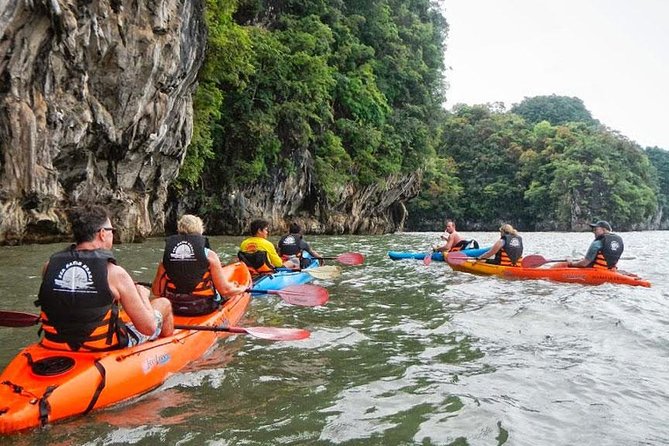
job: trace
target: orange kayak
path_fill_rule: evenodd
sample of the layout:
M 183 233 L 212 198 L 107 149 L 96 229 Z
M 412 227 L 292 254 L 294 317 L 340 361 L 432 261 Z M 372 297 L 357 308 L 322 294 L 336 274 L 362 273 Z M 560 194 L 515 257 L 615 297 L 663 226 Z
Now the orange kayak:
M 5 434 L 39 426 L 58 420 L 86 413 L 91 410 L 109 406 L 143 394 L 159 386 L 170 376 L 201 356 L 222 336 L 229 336 L 236 333 L 180 329 L 170 336 L 129 348 L 106 352 L 74 352 L 46 349 L 36 343 L 25 348 L 10 362 L 0 376 L 0 433 Z M 249 293 L 242 293 L 230 299 L 214 313 L 201 316 L 175 316 L 175 324 L 206 326 L 235 325 L 243 316 L 251 298 Z M 229 280 L 251 287 L 251 279 L 247 267 L 239 262 L 223 267 Z
M 625 284 L 625 285 L 649 287 L 651 286 L 650 282 L 641 278 L 634 274 L 605 269 L 569 267 L 564 263 L 558 263 L 548 268 L 537 268 L 509 267 L 504 273 L 505 277 L 529 279 L 543 279 L 561 282 L 575 283 L 579 283 L 591 285 L 600 285 L 606 283 Z
M 539 279 L 570 283 L 577 283 L 591 285 L 600 285 L 606 283 L 624 284 L 634 286 L 650 287 L 651 283 L 633 274 L 616 271 L 591 268 L 583 268 L 567 267 L 565 263 L 558 263 L 548 268 L 525 268 L 521 266 L 503 266 L 487 263 L 473 259 L 462 259 L 458 258 L 453 262 L 448 255 L 447 261 L 453 270 L 482 275 L 492 275 L 515 279 Z

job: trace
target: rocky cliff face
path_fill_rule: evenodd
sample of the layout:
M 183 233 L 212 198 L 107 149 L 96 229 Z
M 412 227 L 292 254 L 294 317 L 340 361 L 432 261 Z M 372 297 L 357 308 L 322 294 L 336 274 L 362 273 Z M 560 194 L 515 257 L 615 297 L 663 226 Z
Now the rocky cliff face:
M 139 2 L 118 0 L 16 0 L 2 3 L 0 14 L 0 244 L 56 240 L 70 234 L 63 212 L 67 206 L 90 201 L 107 205 L 112 210 L 121 241 L 132 241 L 163 229 L 167 185 L 175 178 L 192 133 L 192 94 L 197 73 L 203 59 L 206 36 L 202 0 L 148 0 Z
M 243 234 L 252 220 L 262 218 L 271 222 L 272 232 L 286 232 L 291 222 L 298 222 L 306 232 L 316 234 L 379 234 L 393 232 L 403 229 L 408 214 L 403 203 L 418 195 L 421 179 L 419 174 L 389 177 L 382 183 L 360 188 L 347 184 L 341 184 L 335 197 L 327 198 L 319 188 L 310 151 L 304 150 L 294 154 L 293 161 L 297 168 L 294 172 L 288 173 L 275 169 L 272 173 L 273 180 L 266 182 L 260 182 L 243 189 L 223 191 L 208 191 L 205 198 L 200 194 L 188 194 L 179 198 L 171 197 L 168 207 L 168 231 L 175 231 L 177 216 L 195 209 L 211 209 L 203 216 L 208 234 Z

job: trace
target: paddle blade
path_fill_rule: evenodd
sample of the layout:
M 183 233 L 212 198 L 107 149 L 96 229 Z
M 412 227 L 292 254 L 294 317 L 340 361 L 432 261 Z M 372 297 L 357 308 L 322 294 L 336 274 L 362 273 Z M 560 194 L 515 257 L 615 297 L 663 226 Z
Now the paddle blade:
M 311 335 L 308 330 L 288 328 L 262 327 L 214 326 L 190 325 L 185 325 L 175 324 L 174 328 L 178 329 L 200 331 L 204 331 L 225 332 L 239 334 L 246 334 L 263 339 L 281 341 L 298 340 L 307 338 Z
M 267 291 L 268 294 L 276 294 L 287 303 L 294 305 L 305 306 L 320 306 L 325 304 L 329 299 L 329 292 L 324 288 L 316 285 L 308 284 L 304 284 L 302 285 L 293 285 L 281 290 L 275 290 Z
M 300 340 L 308 338 L 310 334 L 309 330 L 290 328 L 264 327 L 228 327 L 231 328 L 238 328 L 250 335 L 262 339 L 278 341 L 283 341 Z
M 348 253 L 343 253 L 337 256 L 336 259 L 339 262 L 345 265 L 353 266 L 356 265 L 360 265 L 364 263 L 365 258 L 363 254 L 354 252 L 346 252 Z
M 13 327 L 23 327 L 34 326 L 40 322 L 40 317 L 37 315 L 29 313 L 13 311 L 0 311 L 0 326 Z
M 431 248 L 430 250 L 425 253 L 423 259 L 423 264 L 426 266 L 430 265 L 432 262 L 432 254 L 433 252 Z
M 472 257 L 469 257 L 465 254 L 458 251 L 453 252 L 449 252 L 446 257 L 447 263 L 454 265 L 461 265 L 467 262 L 472 261 L 476 261 L 476 259 Z
M 324 280 L 333 279 L 341 276 L 341 269 L 339 266 L 331 265 L 317 267 L 305 269 L 301 271 L 308 273 L 314 278 Z
M 543 256 L 536 254 L 538 255 L 528 255 L 522 259 L 521 264 L 523 268 L 535 268 L 543 265 L 548 262 Z

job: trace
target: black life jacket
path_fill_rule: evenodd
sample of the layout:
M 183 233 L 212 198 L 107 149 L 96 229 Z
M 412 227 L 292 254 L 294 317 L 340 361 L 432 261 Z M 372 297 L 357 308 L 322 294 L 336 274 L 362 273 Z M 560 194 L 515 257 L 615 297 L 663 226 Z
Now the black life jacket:
M 449 251 L 449 252 L 453 252 L 460 251 L 466 249 L 478 249 L 479 245 L 477 241 L 475 240 L 464 240 L 464 239 L 453 245 Z
M 302 257 L 302 236 L 299 234 L 292 234 L 292 233 L 282 237 L 279 241 L 278 244 L 279 255 L 284 256 L 295 256 Z
M 303 240 L 303 236 L 300 234 L 292 234 L 292 233 L 282 237 L 279 242 L 278 245 L 279 254 L 283 260 L 289 260 L 291 256 L 299 257 L 300 269 L 306 268 L 311 264 L 313 259 L 304 255 L 305 250 L 305 246 L 309 247 Z
M 108 283 L 108 262 L 117 263 L 109 250 L 75 250 L 73 245 L 68 248 L 51 256 L 40 288 L 38 300 L 34 303 L 41 307 L 43 320 L 41 330 L 44 334 L 41 343 L 44 347 L 65 350 L 81 350 L 99 351 L 115 349 L 127 346 L 128 340 L 127 329 L 119 317 L 119 306 L 115 300 Z
M 522 236 L 506 234 L 501 237 L 505 242 L 503 247 L 495 254 L 494 263 L 503 266 L 516 266 L 517 262 L 522 256 L 523 249 Z
M 239 260 L 246 264 L 253 278 L 260 275 L 264 275 L 273 273 L 276 270 L 270 262 L 266 251 L 260 251 L 246 252 L 240 251 L 236 254 Z
M 624 250 L 624 244 L 622 238 L 616 234 L 612 233 L 608 233 L 595 238 L 602 241 L 602 247 L 598 252 L 593 262 L 588 266 L 601 269 L 610 269 L 615 268 Z
M 219 306 L 218 295 L 215 289 L 209 268 L 209 261 L 205 252 L 208 242 L 206 237 L 199 235 L 191 235 L 177 234 L 167 238 L 162 262 L 165 270 L 165 277 L 160 279 L 166 282 L 161 288 L 165 297 L 171 301 L 174 315 L 198 315 L 210 313 Z

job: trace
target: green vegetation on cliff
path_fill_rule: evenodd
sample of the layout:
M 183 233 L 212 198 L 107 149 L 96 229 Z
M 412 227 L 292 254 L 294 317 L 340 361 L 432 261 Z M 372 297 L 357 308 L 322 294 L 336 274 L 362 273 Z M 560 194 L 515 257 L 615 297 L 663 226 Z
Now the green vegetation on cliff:
M 366 2 L 292 1 L 261 2 L 241 0 L 235 5 L 230 1 L 208 0 L 209 49 L 196 98 L 194 139 L 180 177 L 181 183 L 193 185 L 202 178 L 208 179 L 205 187 L 221 190 L 247 185 L 296 168 L 294 157 L 308 152 L 314 161 L 317 186 L 324 195 L 334 197 L 338 188 L 346 183 L 362 186 L 382 181 L 390 174 L 415 172 L 433 155 L 443 95 L 443 59 L 446 22 L 427 0 L 381 0 Z
M 610 219 L 620 228 L 648 227 L 660 215 L 668 215 L 669 161 L 666 152 L 656 148 L 647 150 L 595 121 L 580 99 L 553 95 L 527 98 L 507 112 L 502 104 L 456 107 L 448 114 L 442 107 L 445 98 L 444 51 L 447 23 L 430 0 L 308 1 L 207 0 L 208 50 L 195 99 L 194 136 L 180 175 L 179 185 L 207 198 L 202 213 L 217 206 L 217 197 L 223 193 L 294 173 L 306 158 L 313 161 L 312 193 L 334 201 L 345 184 L 359 187 L 382 182 L 391 174 L 423 173 L 422 191 L 409 205 L 408 229 L 440 230 L 445 217 L 456 218 L 464 229 L 491 229 L 504 220 L 525 229 L 551 229 L 568 230 L 596 218 Z

